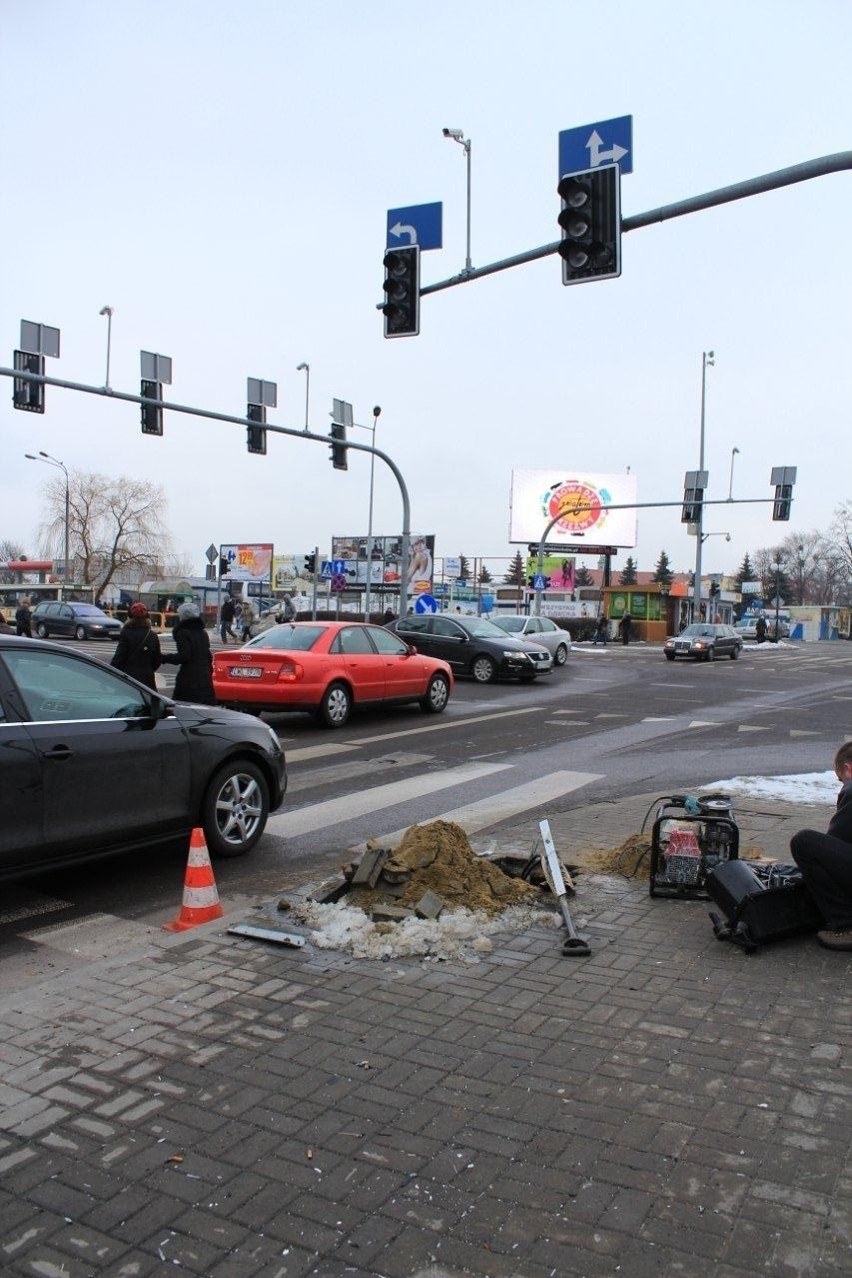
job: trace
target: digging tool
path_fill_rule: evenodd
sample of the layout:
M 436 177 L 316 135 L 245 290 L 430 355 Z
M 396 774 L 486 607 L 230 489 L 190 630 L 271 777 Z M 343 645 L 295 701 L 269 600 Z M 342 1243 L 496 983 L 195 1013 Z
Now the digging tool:
M 576 933 L 567 902 L 567 894 L 561 866 L 554 845 L 548 820 L 541 820 L 539 825 L 543 847 L 541 858 L 542 870 L 553 893 L 557 898 L 567 935 L 562 948 L 562 955 L 572 957 L 584 957 L 592 955 L 589 944 Z

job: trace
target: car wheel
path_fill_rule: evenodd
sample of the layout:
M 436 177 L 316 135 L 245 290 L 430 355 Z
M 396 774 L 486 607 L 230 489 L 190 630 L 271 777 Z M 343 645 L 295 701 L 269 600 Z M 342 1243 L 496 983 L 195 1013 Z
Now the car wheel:
M 495 664 L 491 658 L 484 654 L 480 654 L 473 661 L 471 667 L 471 673 L 475 681 L 482 683 L 488 683 L 494 681 L 496 670 Z
M 567 660 L 568 652 L 566 645 L 560 643 L 554 654 L 554 664 L 557 666 L 563 666 Z
M 323 723 L 330 728 L 338 728 L 343 727 L 350 717 L 352 702 L 351 694 L 345 685 L 341 683 L 333 683 L 324 694 L 319 709 L 319 715 Z
M 76 639 L 81 641 L 87 639 L 87 634 L 86 629 L 82 625 L 78 625 L 75 629 L 74 635 Z
M 667 661 L 672 662 L 675 660 L 675 655 L 670 653 L 666 653 L 665 656 Z
M 734 647 L 730 654 L 730 659 L 734 660 L 738 659 L 739 653 L 739 647 Z
M 705 658 L 708 662 L 715 661 L 715 655 L 716 657 L 715 649 L 712 645 L 708 650 Z
M 425 696 L 419 703 L 422 710 L 427 713 L 438 714 L 443 712 L 447 705 L 450 694 L 449 683 L 445 675 L 439 673 L 432 676 Z
M 44 638 L 48 638 L 48 628 L 43 622 L 39 622 L 36 627 L 36 632 L 39 637 Z
M 259 767 L 253 763 L 243 760 L 235 760 L 222 766 L 214 775 L 205 794 L 202 807 L 202 823 L 210 852 L 221 857 L 235 857 L 245 854 L 253 848 L 263 833 L 269 813 L 269 795 L 267 783 Z

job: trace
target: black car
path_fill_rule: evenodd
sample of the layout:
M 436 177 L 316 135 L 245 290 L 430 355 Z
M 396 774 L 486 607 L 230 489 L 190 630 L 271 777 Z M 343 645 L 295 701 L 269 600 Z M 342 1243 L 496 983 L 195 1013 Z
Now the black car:
M 499 678 L 516 678 L 523 682 L 531 682 L 538 673 L 552 670 L 552 659 L 547 650 L 525 641 L 511 637 L 489 621 L 479 617 L 415 614 L 398 618 L 386 626 L 422 654 L 446 660 L 455 676 L 469 676 L 479 683 L 487 683 Z
M 219 708 L 172 702 L 98 660 L 58 645 L 4 635 L 0 637 L 0 877 L 12 877 L 119 852 L 134 854 L 140 861 L 149 845 L 188 837 L 193 827 L 203 827 L 211 853 L 232 857 L 249 851 L 261 837 L 270 811 L 280 806 L 286 787 L 285 759 L 276 735 L 268 726 L 247 715 Z
M 724 624 L 704 623 L 692 623 L 676 636 L 667 638 L 664 647 L 664 653 L 667 660 L 672 661 L 679 657 L 711 661 L 718 657 L 726 656 L 736 660 L 743 647 L 742 639 L 733 626 Z
M 51 635 L 85 640 L 95 638 L 117 639 L 121 629 L 121 622 L 109 616 L 93 604 L 60 601 L 38 603 L 32 614 L 32 630 L 43 639 Z

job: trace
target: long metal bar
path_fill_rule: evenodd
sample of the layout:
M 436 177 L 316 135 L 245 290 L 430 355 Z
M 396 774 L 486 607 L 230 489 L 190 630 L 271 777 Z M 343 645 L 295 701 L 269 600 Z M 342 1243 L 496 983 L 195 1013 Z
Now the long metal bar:
M 829 174 L 852 169 L 852 151 L 844 151 L 818 158 L 767 174 L 622 219 L 621 230 L 626 232 L 669 220 Z M 473 268 L 448 279 L 421 288 L 420 296 L 440 291 L 557 253 L 562 240 L 477 268 Z
M 0 376 L 42 384 L 136 404 L 149 404 L 169 411 L 247 427 L 254 424 L 246 418 L 166 401 L 141 396 L 104 387 L 96 387 L 0 366 Z M 346 441 L 346 447 L 359 451 L 364 451 L 382 460 L 389 466 L 399 485 L 403 508 L 402 559 L 400 579 L 400 616 L 407 612 L 407 572 L 410 541 L 410 498 L 403 476 L 395 463 L 387 454 L 371 445 Z M 309 440 L 328 445 L 331 441 L 330 436 L 322 436 L 300 429 L 278 426 L 267 422 L 263 425 L 265 430 L 303 440 Z

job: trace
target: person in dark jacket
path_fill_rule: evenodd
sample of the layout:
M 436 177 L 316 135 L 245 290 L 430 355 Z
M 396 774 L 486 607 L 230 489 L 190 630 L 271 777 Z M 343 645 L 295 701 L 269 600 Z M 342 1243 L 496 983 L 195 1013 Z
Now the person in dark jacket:
M 175 664 L 179 667 L 173 696 L 175 700 L 215 706 L 216 702 L 212 678 L 212 657 L 209 638 L 198 608 L 194 603 L 184 603 L 178 609 L 178 621 L 173 631 L 177 653 L 162 655 L 163 664 Z
M 791 840 L 791 853 L 804 881 L 826 924 L 826 929 L 816 932 L 819 943 L 830 949 L 852 951 L 852 742 L 846 742 L 837 752 L 834 763 L 835 774 L 841 785 L 834 814 L 825 833 L 807 829 L 796 833 Z
M 222 643 L 226 646 L 228 634 L 234 639 L 235 643 L 239 642 L 238 637 L 233 628 L 236 611 L 235 602 L 230 594 L 226 594 L 221 606 L 220 613 L 220 631 Z
M 16 631 L 16 635 L 32 638 L 31 624 L 32 618 L 29 603 L 29 599 L 23 598 L 15 613 Z
M 111 661 L 112 666 L 126 673 L 156 691 L 155 673 L 162 663 L 162 656 L 158 637 L 152 629 L 147 608 L 139 601 L 130 606 L 128 619 L 121 630 L 115 652 Z
M 767 631 L 767 625 L 765 620 L 762 616 L 757 619 L 755 630 L 756 630 L 756 639 L 759 644 L 765 643 Z
M 619 623 L 619 627 L 621 635 L 621 642 L 626 647 L 629 643 L 632 626 L 632 618 L 629 612 L 625 611 Z

